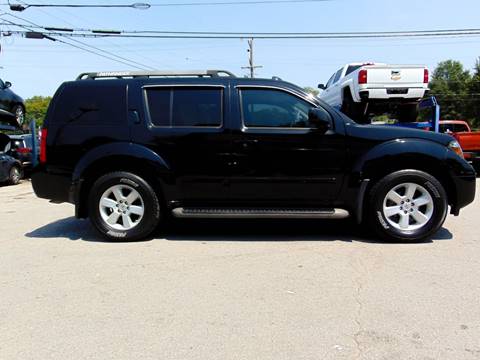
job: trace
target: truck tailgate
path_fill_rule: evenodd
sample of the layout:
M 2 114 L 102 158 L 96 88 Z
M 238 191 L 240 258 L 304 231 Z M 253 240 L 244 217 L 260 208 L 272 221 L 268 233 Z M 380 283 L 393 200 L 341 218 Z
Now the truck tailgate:
M 404 86 L 407 84 L 418 84 L 418 86 L 423 86 L 424 78 L 424 73 L 425 67 L 421 66 L 406 66 L 404 65 L 397 67 L 390 65 L 385 66 L 379 65 L 365 66 L 368 73 L 368 84 L 377 84 L 383 87 L 398 86 Z

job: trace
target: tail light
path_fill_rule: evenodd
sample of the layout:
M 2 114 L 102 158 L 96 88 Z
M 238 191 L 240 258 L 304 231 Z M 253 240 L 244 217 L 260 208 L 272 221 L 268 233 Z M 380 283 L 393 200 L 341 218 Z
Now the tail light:
M 40 162 L 41 164 L 45 164 L 47 161 L 47 156 L 46 152 L 47 144 L 47 134 L 48 132 L 46 128 L 42 128 L 41 130 L 40 145 Z
M 359 71 L 358 78 L 358 83 L 361 84 L 366 84 L 368 79 L 367 72 L 367 70 L 363 69 Z
M 430 83 L 429 82 L 429 73 L 428 69 L 424 69 L 424 78 L 423 82 L 426 84 Z
M 32 149 L 30 148 L 22 147 L 24 148 L 19 148 L 15 151 L 17 151 L 17 153 L 24 154 L 28 154 L 32 152 Z

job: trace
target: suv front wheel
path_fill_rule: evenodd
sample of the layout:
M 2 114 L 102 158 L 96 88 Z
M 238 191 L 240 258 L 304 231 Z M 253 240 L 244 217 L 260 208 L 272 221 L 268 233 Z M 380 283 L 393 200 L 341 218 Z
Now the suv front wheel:
M 448 205 L 446 192 L 440 182 L 432 176 L 424 172 L 416 170 L 401 170 L 393 173 L 383 178 L 371 188 L 367 213 L 369 224 L 382 239 L 390 241 L 397 241 L 418 242 L 426 240 L 441 228 L 447 215 Z
M 156 228 L 160 220 L 160 204 L 157 195 L 151 186 L 142 178 L 134 174 L 127 172 L 113 172 L 100 177 L 94 184 L 91 190 L 89 200 L 89 215 L 92 223 L 99 232 L 108 239 L 114 241 L 130 241 L 141 240 L 149 236 Z

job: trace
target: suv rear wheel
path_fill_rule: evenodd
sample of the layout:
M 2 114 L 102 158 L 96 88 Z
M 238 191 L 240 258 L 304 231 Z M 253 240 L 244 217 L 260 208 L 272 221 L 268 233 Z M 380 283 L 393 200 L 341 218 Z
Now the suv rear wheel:
M 157 195 L 151 186 L 142 178 L 134 174 L 127 172 L 113 172 L 105 175 L 99 178 L 94 184 L 91 190 L 89 200 L 89 213 L 91 221 L 97 230 L 108 239 L 114 241 L 130 241 L 141 240 L 149 236 L 156 228 L 160 220 L 160 204 Z
M 401 170 L 393 173 L 383 178 L 371 189 L 368 207 L 368 222 L 378 235 L 385 240 L 392 241 L 420 242 L 425 240 L 439 230 L 446 218 L 448 206 L 446 193 L 440 182 L 430 175 L 424 172 L 416 170 Z

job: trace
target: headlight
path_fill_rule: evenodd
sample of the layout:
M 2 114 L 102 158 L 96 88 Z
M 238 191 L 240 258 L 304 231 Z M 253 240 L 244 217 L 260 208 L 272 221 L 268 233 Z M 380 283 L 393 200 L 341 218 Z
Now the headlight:
M 461 147 L 459 143 L 455 140 L 453 140 L 448 144 L 448 148 L 453 151 L 458 155 L 463 158 L 464 158 L 463 152 Z

